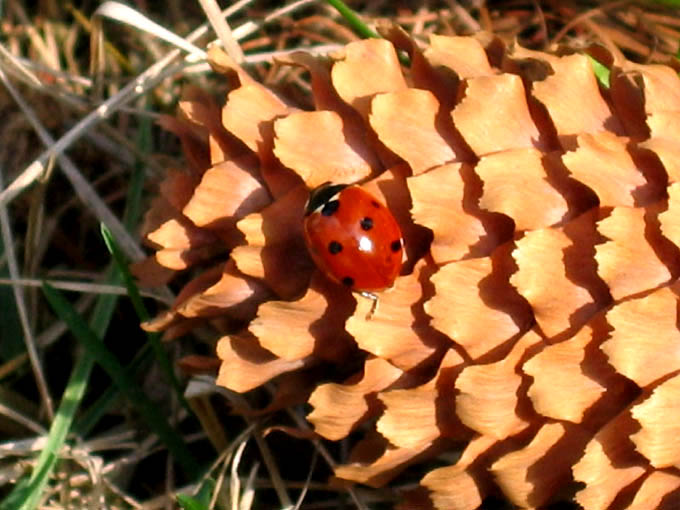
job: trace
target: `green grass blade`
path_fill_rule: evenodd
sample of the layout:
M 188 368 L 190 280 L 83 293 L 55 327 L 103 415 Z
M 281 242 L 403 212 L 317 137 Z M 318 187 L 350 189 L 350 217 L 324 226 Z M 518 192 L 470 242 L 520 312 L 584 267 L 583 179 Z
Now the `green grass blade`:
M 204 505 L 198 498 L 183 494 L 177 494 L 176 498 L 179 505 L 181 509 L 186 510 L 208 510 L 208 506 Z
M 142 160 L 136 159 L 129 179 L 126 206 L 123 216 L 123 223 L 127 230 L 132 232 L 141 221 L 143 209 L 142 206 L 142 196 L 144 187 L 145 171 L 145 166 Z M 139 151 L 144 154 L 149 154 L 153 153 L 152 133 L 152 121 L 149 117 L 140 116 L 136 142 Z
M 184 510 L 208 510 L 210 506 L 210 502 L 214 491 L 216 483 L 213 479 L 208 478 L 203 483 L 196 496 L 191 496 L 181 493 L 176 495 L 179 506 Z
M 18 484 L 0 505 L 0 510 L 14 510 L 18 508 L 25 510 L 34 510 L 40 502 L 41 496 L 59 457 L 60 452 L 72 427 L 75 415 L 84 395 L 94 362 L 93 358 L 86 350 L 76 362 L 67 384 L 54 420 L 50 427 L 46 445 L 38 458 L 36 467 L 31 476 Z M 103 336 L 111 320 L 117 301 L 117 295 L 101 295 L 96 303 L 91 323 L 95 334 Z M 82 326 L 87 327 L 82 317 L 77 314 L 71 319 L 80 322 Z M 58 313 L 63 321 L 67 318 Z M 21 507 L 17 505 L 18 501 L 22 503 Z M 116 283 L 114 278 L 108 280 Z M 66 325 L 72 326 L 68 321 Z
M 139 351 L 133 360 L 126 368 L 128 375 L 133 378 L 151 362 L 150 351 L 152 347 L 155 351 L 157 360 L 165 372 L 179 398 L 180 403 L 188 410 L 190 409 L 183 396 L 183 390 L 174 375 L 171 364 L 162 348 L 159 335 L 151 333 L 147 335 L 149 340 Z M 140 321 L 146 320 L 149 316 L 134 281 L 127 268 L 127 264 L 109 229 L 101 225 L 102 236 L 114 260 L 117 270 L 118 281 L 124 281 L 130 298 Z M 142 213 L 141 202 L 144 179 L 144 164 L 140 161 L 136 161 L 130 177 L 127 196 L 126 207 L 123 217 L 123 224 L 130 230 L 139 223 Z M 81 416 L 74 426 L 74 433 L 83 436 L 87 435 L 101 418 L 108 411 L 119 396 L 117 386 L 110 386 L 97 399 Z M 138 133 L 137 142 L 140 152 L 147 154 L 153 153 L 151 131 L 152 123 L 149 118 L 141 117 Z
M 11 510 L 20 508 L 23 510 L 27 507 L 20 506 L 23 504 L 30 504 L 31 494 L 33 487 L 29 483 L 29 477 L 24 477 L 18 481 L 12 490 L 0 504 L 0 509 L 5 510 Z M 43 467 L 49 467 L 48 463 L 44 463 Z M 40 490 L 38 490 L 33 492 L 40 494 Z M 36 507 L 34 503 L 32 507 Z
M 97 300 L 94 309 L 90 325 L 93 331 L 98 337 L 103 338 L 112 319 L 119 297 L 119 296 L 110 294 L 108 295 L 100 295 Z M 113 285 L 120 284 L 120 278 L 116 275 L 114 271 L 109 270 L 110 277 L 106 280 Z
M 134 308 L 140 320 L 143 321 L 148 319 L 149 315 L 143 302 L 138 288 L 128 268 L 127 261 L 115 242 L 115 240 L 107 227 L 101 223 L 101 234 L 113 258 L 115 264 L 122 278 Z M 180 402 L 190 414 L 192 412 L 183 395 L 183 391 L 179 381 L 175 375 L 171 362 L 168 357 L 166 352 L 161 343 L 159 334 L 153 333 L 147 335 L 148 340 L 152 347 L 159 365 L 174 389 Z
M 25 510 L 34 510 L 37 506 L 44 486 L 58 458 L 54 453 L 47 453 L 30 478 L 25 478 L 19 481 L 15 486 L 12 491 L 0 505 L 1 510 L 14 510 L 18 509 Z
M 363 38 L 380 38 L 380 35 L 372 30 L 357 16 L 355 12 L 351 9 L 341 0 L 326 0 L 326 2 L 337 10 L 341 16 L 343 16 L 352 29 L 360 36 Z
M 76 411 L 85 392 L 94 361 L 92 356 L 85 351 L 75 365 L 65 390 L 54 420 L 50 427 L 47 443 L 39 456 L 36 468 L 26 483 L 17 485 L 7 498 L 0 505 L 0 510 L 15 510 L 19 507 L 23 510 L 34 510 L 38 506 L 45 487 L 59 457 L 59 452 L 63 446 L 70 429 Z M 16 506 L 16 501 L 23 501 L 22 506 Z M 78 321 L 87 327 L 79 316 Z
M 591 56 L 586 54 L 590 61 L 595 75 L 599 83 L 604 87 L 608 89 L 610 86 L 610 70 L 605 66 Z
M 91 327 L 93 331 L 98 338 L 103 338 L 108 328 L 118 301 L 118 296 L 112 295 L 100 295 L 95 305 L 91 322 Z M 81 437 L 85 435 L 91 429 L 84 429 L 77 425 L 82 421 L 82 417 L 72 428 L 74 434 Z M 107 280 L 115 285 L 120 283 L 120 277 L 114 271 L 110 271 L 111 275 Z M 106 392 L 112 392 L 115 397 L 116 392 L 114 387 L 109 387 Z
M 73 433 L 78 436 L 83 437 L 87 436 L 103 416 L 110 410 L 112 406 L 120 396 L 120 392 L 116 386 L 109 386 L 88 409 L 84 411 L 76 422 L 73 427 Z M 126 366 L 125 370 L 130 377 L 135 377 L 141 375 L 141 370 L 148 365 L 151 360 L 151 346 L 147 343 L 139 350 L 132 361 Z
M 345 19 L 352 29 L 362 38 L 382 38 L 382 36 L 372 30 L 358 17 L 356 13 L 341 0 L 326 0 L 327 3 L 336 9 Z M 398 52 L 398 57 L 401 64 L 407 67 L 411 65 L 409 56 L 404 52 Z
M 115 357 L 107 350 L 99 338 L 79 316 L 77 312 L 58 290 L 45 283 L 43 290 L 50 304 L 69 326 L 71 331 L 87 350 L 90 354 L 104 369 L 121 391 L 134 406 L 150 427 L 158 436 L 188 476 L 192 478 L 197 474 L 200 468 L 181 437 L 170 426 L 162 415 L 157 412 L 157 408 L 146 396 L 138 385 L 127 375 L 125 370 Z
M 123 255 L 115 242 L 113 236 L 108 228 L 105 224 L 100 223 L 100 231 L 106 245 L 113 258 L 114 263 L 123 283 L 128 291 L 128 295 L 135 310 L 140 320 L 148 320 L 149 315 L 143 303 L 141 296 L 132 276 L 127 267 L 127 264 Z
M 136 160 L 130 176 L 125 210 L 123 216 L 123 223 L 128 230 L 132 231 L 139 222 L 142 215 L 142 199 L 144 180 L 144 163 L 140 160 Z M 102 235 L 109 250 L 114 256 L 118 271 L 117 276 L 123 276 L 129 294 L 140 321 L 146 320 L 149 315 L 141 299 L 140 294 L 128 270 L 123 257 L 108 228 L 102 227 Z M 103 415 L 107 412 L 118 397 L 119 393 L 115 386 L 111 386 L 84 412 L 74 426 L 74 432 L 81 436 L 87 435 Z M 160 337 L 156 334 L 149 334 L 149 340 L 139 351 L 133 360 L 126 368 L 128 374 L 132 377 L 139 375 L 139 371 L 146 367 L 151 360 L 150 351 L 152 344 L 156 350 L 160 349 Z M 148 154 L 153 153 L 152 140 L 152 123 L 150 119 L 145 117 L 140 117 L 139 121 L 140 125 L 137 134 L 137 145 L 141 153 Z M 182 390 L 163 351 L 162 356 L 157 358 L 161 366 L 165 366 L 165 371 L 170 374 L 168 378 L 172 383 L 181 403 L 188 409 Z

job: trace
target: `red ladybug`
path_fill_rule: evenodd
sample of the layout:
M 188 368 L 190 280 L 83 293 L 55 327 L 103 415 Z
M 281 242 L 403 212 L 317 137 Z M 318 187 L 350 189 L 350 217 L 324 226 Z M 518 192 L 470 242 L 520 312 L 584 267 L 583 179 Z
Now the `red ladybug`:
M 403 242 L 399 226 L 388 208 L 369 193 L 355 185 L 333 184 L 327 183 L 312 191 L 306 207 L 304 223 L 304 238 L 311 256 L 315 263 L 328 277 L 352 290 L 375 300 L 374 292 L 391 287 L 401 268 L 403 253 Z

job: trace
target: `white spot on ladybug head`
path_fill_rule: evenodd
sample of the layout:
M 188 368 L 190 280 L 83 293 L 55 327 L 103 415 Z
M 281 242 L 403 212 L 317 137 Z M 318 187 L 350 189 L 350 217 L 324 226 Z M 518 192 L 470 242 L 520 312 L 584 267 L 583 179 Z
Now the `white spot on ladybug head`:
M 359 251 L 367 252 L 371 252 L 373 249 L 373 243 L 371 239 L 369 237 L 365 236 L 361 236 L 359 240 L 359 245 L 358 247 Z

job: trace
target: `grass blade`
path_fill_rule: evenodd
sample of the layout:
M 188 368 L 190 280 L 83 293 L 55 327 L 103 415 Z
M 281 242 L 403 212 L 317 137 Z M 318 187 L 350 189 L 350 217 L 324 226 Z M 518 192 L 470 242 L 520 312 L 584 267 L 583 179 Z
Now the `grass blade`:
M 181 437 L 170 427 L 165 418 L 157 412 L 157 408 L 146 396 L 138 385 L 128 375 L 123 366 L 113 357 L 90 327 L 86 324 L 68 301 L 63 297 L 61 293 L 46 283 L 43 290 L 51 306 L 69 326 L 71 331 L 87 350 L 90 354 L 104 369 L 121 391 L 130 401 L 145 420 L 149 426 L 159 437 L 179 464 L 189 477 L 193 478 L 200 468 Z
M 585 54 L 589 59 L 594 73 L 599 83 L 604 87 L 608 89 L 610 86 L 610 70 L 600 62 L 589 55 Z
M 76 362 L 64 392 L 54 420 L 51 424 L 46 446 L 39 455 L 35 469 L 30 477 L 18 483 L 4 501 L 0 505 L 0 510 L 14 510 L 18 508 L 25 510 L 34 510 L 38 505 L 46 485 L 59 457 L 60 452 L 72 427 L 75 415 L 84 395 L 94 363 L 94 359 L 88 351 L 84 351 L 80 358 Z M 97 335 L 103 336 L 109 325 L 118 297 L 114 295 L 101 295 L 98 300 L 95 307 L 92 320 L 92 328 Z M 83 327 L 87 327 L 82 317 L 73 310 L 74 314 L 72 320 L 79 321 Z M 66 321 L 66 316 L 61 317 L 73 330 L 71 323 Z
M 180 493 L 176 495 L 179 506 L 184 510 L 208 510 L 210 508 L 210 501 L 216 485 L 214 480 L 207 478 L 204 482 L 195 497 Z
M 39 456 L 36 468 L 28 480 L 17 485 L 4 501 L 0 505 L 0 510 L 15 510 L 19 507 L 23 510 L 34 510 L 38 505 L 42 494 L 50 476 L 59 457 L 59 452 L 63 446 L 72 424 L 75 413 L 83 397 L 94 362 L 93 358 L 89 352 L 84 352 L 73 369 L 54 420 L 51 425 L 47 443 Z
M 339 14 L 343 17 L 354 31 L 363 38 L 381 38 L 378 34 L 372 30 L 357 16 L 355 12 L 351 9 L 341 0 L 326 0 L 326 2 L 337 10 Z
M 101 223 L 101 234 L 114 260 L 114 262 L 121 276 L 136 313 L 141 321 L 147 320 L 150 316 L 144 305 L 138 288 L 129 270 L 124 256 L 118 247 L 110 231 L 107 226 Z M 146 336 L 154 351 L 155 356 L 162 370 L 173 387 L 179 400 L 186 410 L 191 413 L 191 409 L 183 396 L 183 390 L 173 370 L 172 365 L 160 341 L 160 334 L 151 333 Z

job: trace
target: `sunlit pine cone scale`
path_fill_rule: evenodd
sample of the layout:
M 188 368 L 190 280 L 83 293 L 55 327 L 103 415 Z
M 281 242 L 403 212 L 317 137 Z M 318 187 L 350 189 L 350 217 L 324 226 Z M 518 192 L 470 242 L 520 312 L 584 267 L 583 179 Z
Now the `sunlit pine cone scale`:
M 170 310 L 144 325 L 172 337 L 208 320 L 222 335 L 216 350 L 223 363 L 216 383 L 241 393 L 321 364 L 358 368 L 344 381 L 311 380 L 300 396 L 314 407 L 308 418 L 319 435 L 337 441 L 360 427 L 367 433 L 335 476 L 371 485 L 383 485 L 407 466 L 450 452 L 461 452 L 457 462 L 430 471 L 410 498 L 439 509 L 475 510 L 486 497 L 501 495 L 520 508 L 534 508 L 570 495 L 587 510 L 678 508 L 680 497 L 680 334 L 677 326 L 680 258 L 680 79 L 672 67 L 615 62 L 599 48 L 596 52 L 611 69 L 611 88 L 599 86 L 587 55 L 567 52 L 557 55 L 504 47 L 492 37 L 433 37 L 424 51 L 397 29 L 385 29 L 386 38 L 354 42 L 329 59 L 294 53 L 281 64 L 301 66 L 310 72 L 315 110 L 309 112 L 292 106 L 246 74 L 217 48 L 210 51 L 211 64 L 236 82 L 221 110 L 195 89 L 181 104 L 178 118 L 164 121 L 182 140 L 189 166 L 170 172 L 146 220 L 147 238 L 158 251 L 143 265 L 142 281 L 165 282 L 175 273 L 212 260 L 213 268 L 196 273 Z M 379 298 L 379 306 L 371 317 L 371 302 L 330 281 L 314 267 L 302 240 L 302 222 L 308 190 L 328 181 L 359 184 L 385 202 L 401 225 L 407 255 L 402 274 Z M 409 55 L 410 66 L 401 65 L 395 46 Z

